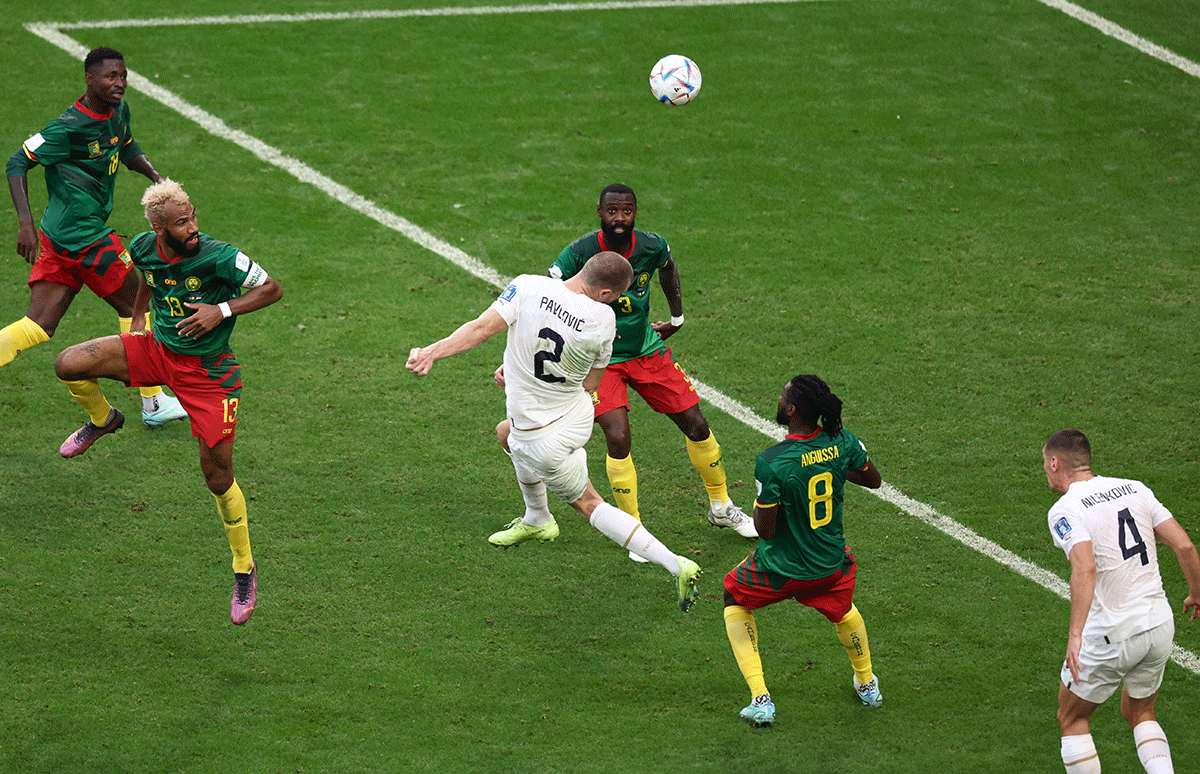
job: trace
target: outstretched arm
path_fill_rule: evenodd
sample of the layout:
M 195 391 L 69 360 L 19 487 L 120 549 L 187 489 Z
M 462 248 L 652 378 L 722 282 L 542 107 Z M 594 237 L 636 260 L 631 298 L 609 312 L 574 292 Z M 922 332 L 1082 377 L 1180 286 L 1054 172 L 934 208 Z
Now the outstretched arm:
M 1195 621 L 1200 615 L 1200 558 L 1196 549 L 1183 527 L 1172 517 L 1155 528 L 1155 536 L 1174 551 L 1189 587 L 1189 593 L 1184 602 L 1184 612 L 1191 610 L 1190 620 Z
M 456 355 L 469 350 L 482 343 L 496 333 L 507 328 L 507 324 L 501 315 L 490 307 L 476 319 L 463 324 L 450 335 L 426 347 L 413 348 L 406 363 L 408 370 L 419 376 L 427 375 L 435 361 Z

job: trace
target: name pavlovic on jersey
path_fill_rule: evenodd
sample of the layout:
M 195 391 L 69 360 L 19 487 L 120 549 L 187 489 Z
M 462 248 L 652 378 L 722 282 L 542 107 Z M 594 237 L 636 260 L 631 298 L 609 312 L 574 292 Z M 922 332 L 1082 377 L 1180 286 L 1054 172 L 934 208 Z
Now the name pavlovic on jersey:
M 1158 562 L 1154 528 L 1173 517 L 1147 486 L 1139 481 L 1106 477 L 1096 477 L 1085 481 L 1075 481 L 1049 511 L 1048 520 L 1054 543 L 1069 555 L 1072 548 L 1082 542 L 1091 541 L 1097 570 L 1095 592 L 1083 632 L 1085 638 L 1107 637 L 1110 642 L 1118 642 L 1171 620 L 1172 612 L 1163 588 Z
M 566 288 L 563 281 L 536 275 L 520 275 L 513 280 L 492 305 L 509 326 L 504 357 L 507 415 L 515 429 L 528 430 L 543 427 L 564 416 L 583 392 L 582 382 L 592 368 L 604 368 L 610 360 L 615 332 L 615 316 L 612 308 Z

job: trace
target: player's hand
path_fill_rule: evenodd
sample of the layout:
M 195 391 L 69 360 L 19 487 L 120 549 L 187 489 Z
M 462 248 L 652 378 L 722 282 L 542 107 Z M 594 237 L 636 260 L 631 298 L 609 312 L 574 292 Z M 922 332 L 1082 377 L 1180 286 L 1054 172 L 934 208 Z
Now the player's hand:
M 501 387 L 505 387 L 504 367 L 502 363 L 495 371 L 493 375 L 494 382 Z
M 434 362 L 434 358 L 429 354 L 426 348 L 417 347 L 411 349 L 409 357 L 406 363 L 406 368 L 411 372 L 419 376 L 427 375 L 430 371 Z
M 652 328 L 664 341 L 680 329 L 683 326 L 677 327 L 666 321 L 659 321 L 651 324 Z
M 1065 659 L 1065 664 L 1069 670 L 1075 683 L 1080 683 L 1081 667 L 1079 657 L 1082 641 L 1081 635 L 1073 634 L 1069 634 Z
M 40 246 L 35 229 L 32 224 L 24 223 L 20 223 L 18 231 L 17 250 L 18 254 L 22 256 L 28 264 L 33 265 L 36 261 L 40 253 Z
M 1200 618 L 1200 599 L 1191 595 L 1189 595 L 1184 601 L 1183 610 L 1186 615 L 1190 608 L 1191 612 L 1190 621 L 1196 621 L 1199 616 Z
M 224 318 L 220 308 L 216 305 L 185 302 L 183 306 L 197 311 L 174 325 L 181 334 L 190 338 L 196 339 L 212 331 Z

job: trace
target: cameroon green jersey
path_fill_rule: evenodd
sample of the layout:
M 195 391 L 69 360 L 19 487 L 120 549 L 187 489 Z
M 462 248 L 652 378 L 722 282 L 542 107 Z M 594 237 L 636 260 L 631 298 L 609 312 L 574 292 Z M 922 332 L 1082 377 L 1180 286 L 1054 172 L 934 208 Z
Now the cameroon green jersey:
M 789 435 L 780 443 L 767 449 L 757 457 L 755 475 L 758 488 L 756 504 L 763 506 L 779 505 L 775 532 L 770 539 L 760 539 L 753 553 L 756 569 L 800 580 L 815 580 L 829 576 L 842 565 L 846 546 L 843 533 L 842 516 L 843 496 L 847 470 L 864 468 L 870 459 L 865 447 L 853 433 L 843 428 L 835 439 L 822 429 L 812 436 Z
M 215 305 L 238 297 L 253 265 L 250 259 L 233 246 L 216 240 L 203 233 L 199 234 L 199 252 L 194 257 L 181 257 L 168 261 L 159 251 L 155 232 L 151 231 L 135 235 L 129 247 L 134 266 L 143 273 L 147 284 L 152 288 L 153 331 L 158 341 L 174 352 L 186 355 L 211 355 L 229 351 L 229 341 L 237 316 L 227 317 L 212 330 L 197 340 L 183 335 L 175 328 L 176 324 L 197 311 L 184 305 L 190 303 Z
M 109 114 L 95 113 L 79 100 L 26 142 L 9 160 L 6 171 L 9 178 L 27 175 L 29 169 L 38 163 L 44 167 L 48 199 L 39 227 L 58 247 L 74 251 L 86 247 L 112 231 L 107 222 L 112 210 L 116 178 L 119 165 L 144 154 L 132 137 L 129 107 L 123 99 Z
M 656 271 L 663 267 L 671 258 L 669 246 L 666 240 L 657 234 L 634 229 L 632 247 L 624 256 L 632 265 L 634 278 L 630 288 L 610 304 L 616 315 L 617 337 L 613 345 L 612 363 L 618 363 L 649 355 L 666 348 L 666 344 L 649 323 L 649 284 Z M 608 249 L 604 244 L 602 233 L 598 230 L 576 240 L 565 248 L 549 271 L 550 276 L 565 280 L 577 274 L 590 257 Z

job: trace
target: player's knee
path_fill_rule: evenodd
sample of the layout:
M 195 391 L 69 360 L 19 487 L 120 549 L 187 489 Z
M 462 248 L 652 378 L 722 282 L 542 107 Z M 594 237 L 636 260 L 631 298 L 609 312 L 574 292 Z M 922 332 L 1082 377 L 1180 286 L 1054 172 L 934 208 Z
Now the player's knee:
M 78 344 L 60 352 L 56 359 L 54 367 L 56 375 L 60 380 L 67 381 L 74 381 L 85 377 L 84 376 L 77 354 Z
M 712 434 L 707 422 L 698 405 L 681 412 L 669 416 L 689 440 L 698 443 L 705 441 Z
M 206 469 L 204 472 L 205 482 L 208 489 L 215 495 L 222 495 L 230 489 L 234 482 L 234 478 L 232 470 L 220 469 Z
M 508 439 L 510 432 L 510 427 L 509 420 L 505 419 L 496 425 L 495 430 L 498 442 L 505 452 L 511 453 L 508 443 Z
M 606 434 L 606 443 L 608 455 L 614 459 L 623 459 L 629 456 L 631 452 L 632 439 L 629 433 L 625 433 L 617 436 L 610 436 Z
M 684 432 L 688 439 L 696 443 L 700 443 L 707 440 L 711 436 L 711 431 L 705 419 L 701 417 L 699 422 L 690 426 Z

